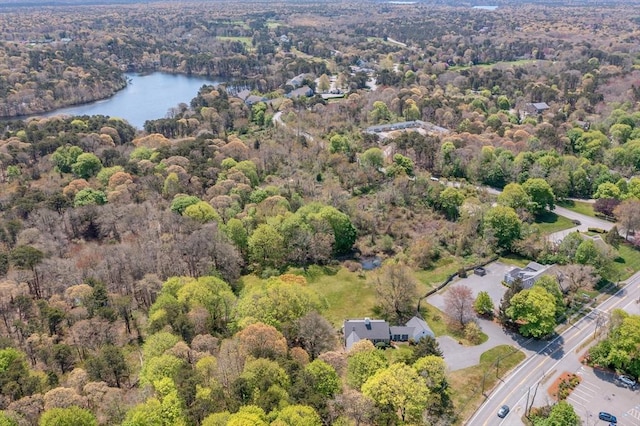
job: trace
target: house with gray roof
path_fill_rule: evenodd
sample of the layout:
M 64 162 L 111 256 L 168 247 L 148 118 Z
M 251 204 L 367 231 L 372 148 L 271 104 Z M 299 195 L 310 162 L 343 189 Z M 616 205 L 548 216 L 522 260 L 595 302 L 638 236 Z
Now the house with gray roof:
M 381 342 L 388 344 L 392 341 L 401 342 L 406 342 L 410 340 L 417 341 L 426 336 L 434 337 L 434 333 L 423 319 L 415 316 L 403 326 L 390 326 L 385 320 L 376 320 L 368 318 L 345 320 L 343 325 L 344 343 L 347 351 L 357 342 L 361 340 L 369 340 L 374 344 Z
M 527 109 L 529 113 L 541 114 L 542 113 L 550 108 L 548 104 L 544 102 L 541 102 L 537 103 L 531 103 L 527 104 Z
M 543 265 L 536 262 L 531 262 L 524 268 L 515 268 L 504 274 L 504 281 L 509 285 L 510 285 L 519 278 L 522 282 L 523 288 L 526 289 L 531 288 L 536 281 L 542 276 L 551 272 L 551 269 L 556 265 Z

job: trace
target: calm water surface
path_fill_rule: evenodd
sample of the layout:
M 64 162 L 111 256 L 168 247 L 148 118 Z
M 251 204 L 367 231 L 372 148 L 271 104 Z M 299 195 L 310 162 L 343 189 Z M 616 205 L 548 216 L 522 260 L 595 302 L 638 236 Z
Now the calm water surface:
M 61 114 L 72 115 L 102 115 L 122 118 L 141 130 L 146 120 L 162 118 L 166 117 L 168 110 L 180 103 L 189 104 L 192 98 L 194 98 L 202 85 L 218 85 L 223 80 L 215 80 L 199 77 L 169 74 L 157 72 L 144 75 L 134 74 L 126 74 L 129 80 L 128 86 L 110 98 L 92 103 L 65 108 L 58 109 L 42 115 L 47 117 Z

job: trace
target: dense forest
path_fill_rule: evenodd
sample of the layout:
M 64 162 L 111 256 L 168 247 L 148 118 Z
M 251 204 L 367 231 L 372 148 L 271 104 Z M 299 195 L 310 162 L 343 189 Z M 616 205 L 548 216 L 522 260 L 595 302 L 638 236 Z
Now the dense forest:
M 461 342 L 474 342 L 479 335 L 472 316 L 492 316 L 526 336 L 545 337 L 581 305 L 585 291 L 592 294 L 636 272 L 617 261 L 640 246 L 634 234 L 640 227 L 640 15 L 623 6 L 591 7 L 501 6 L 496 11 L 428 4 L 346 3 L 247 3 L 244 11 L 219 2 L 7 9 L 0 16 L 0 129 L 0 425 L 273 425 L 460 424 L 465 421 L 458 389 L 449 385 L 447 366 L 435 340 L 427 337 L 386 352 L 365 340 L 345 352 L 339 327 L 346 317 L 377 317 L 399 326 L 418 313 L 430 321 L 447 315 Z M 128 70 L 228 77 L 228 84 L 202 87 L 189 104 L 181 104 L 137 130 L 123 119 L 101 116 L 15 118 L 110 96 L 125 85 Z M 479 303 L 456 324 L 456 312 L 435 313 L 417 302 L 446 276 L 498 256 L 558 264 L 562 275 L 550 276 L 530 290 L 512 286 L 500 307 Z M 555 205 L 575 199 L 596 199 L 589 209 L 617 223 L 597 244 L 576 232 L 557 244 L 549 241 L 546 224 Z M 593 358 L 639 377 L 637 352 L 622 360 L 615 358 L 617 330 L 610 343 L 597 346 Z M 376 131 L 368 128 L 411 121 L 409 131 Z M 380 258 L 382 267 L 365 272 L 362 259 Z M 526 320 L 541 302 L 546 306 L 541 321 Z M 615 327 L 632 327 L 638 319 L 621 315 Z M 302 84 L 312 87 L 313 96 L 292 95 Z M 248 87 L 256 102 L 240 94 Z

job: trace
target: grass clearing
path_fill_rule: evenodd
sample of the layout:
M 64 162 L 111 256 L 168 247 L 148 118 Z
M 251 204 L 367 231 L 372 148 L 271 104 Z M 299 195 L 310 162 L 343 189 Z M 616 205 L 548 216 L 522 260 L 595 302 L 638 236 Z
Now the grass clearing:
M 499 262 L 523 268 L 530 262 L 530 259 L 525 258 L 516 254 L 510 253 L 503 256 L 498 259 Z
M 423 317 L 434 333 L 436 337 L 446 335 L 450 336 L 465 346 L 473 346 L 474 344 L 467 340 L 463 331 L 456 327 L 449 326 L 447 315 L 436 307 L 423 301 L 421 305 Z M 488 340 L 488 336 L 481 331 L 478 342 L 474 345 L 485 343 Z
M 418 289 L 420 294 L 425 294 L 430 290 L 436 287 L 447 279 L 452 274 L 457 272 L 462 265 L 459 261 L 452 257 L 445 257 L 447 258 L 440 259 L 433 268 L 425 270 L 418 270 L 414 273 L 419 282 Z
M 501 345 L 487 351 L 480 356 L 480 364 L 452 372 L 448 376 L 450 386 L 452 390 L 452 398 L 459 416 L 456 424 L 463 424 L 484 400 L 482 393 L 484 379 L 484 392 L 488 393 L 495 385 L 497 381 L 525 359 L 525 354 L 511 345 Z
M 558 205 L 574 212 L 588 216 L 592 217 L 596 217 L 595 212 L 592 205 L 594 204 L 580 201 L 568 200 L 564 200 L 558 203 Z
M 605 277 L 613 282 L 627 279 L 636 272 L 640 270 L 640 250 L 635 248 L 630 244 L 624 243 L 619 245 L 617 250 L 619 255 L 614 261 L 612 265 L 612 271 L 611 276 Z
M 467 65 L 457 65 L 449 67 L 449 71 L 455 71 L 466 70 L 472 68 L 482 68 L 489 69 L 498 66 L 512 66 L 510 67 L 518 66 L 522 66 L 532 64 L 539 62 L 539 60 L 531 59 L 520 59 L 522 60 L 510 61 L 504 61 L 488 64 L 476 64 L 471 66 Z
M 573 222 L 569 219 L 565 217 L 556 214 L 552 212 L 547 211 L 542 215 L 537 217 L 535 222 L 538 226 L 541 232 L 545 234 L 549 234 L 571 228 L 575 226 Z
M 224 41 L 235 41 L 240 42 L 244 44 L 248 47 L 252 47 L 252 38 L 250 37 L 230 36 L 217 36 L 216 39 Z

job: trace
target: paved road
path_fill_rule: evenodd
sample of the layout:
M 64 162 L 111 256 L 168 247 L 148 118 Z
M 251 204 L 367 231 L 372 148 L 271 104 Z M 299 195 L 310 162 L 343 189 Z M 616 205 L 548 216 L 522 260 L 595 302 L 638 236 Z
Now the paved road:
M 575 227 L 550 234 L 548 238 L 553 242 L 559 242 L 568 234 L 577 230 L 582 231 L 586 231 L 590 228 L 599 228 L 608 231 L 616 224 L 602 219 L 601 219 L 588 216 L 575 212 L 565 208 L 556 206 L 553 211 L 556 214 L 572 220 L 576 220 L 580 221 L 580 225 Z
M 520 418 L 524 413 L 528 397 L 530 406 L 535 394 L 534 406 L 547 404 L 547 396 L 546 389 L 558 375 L 565 371 L 575 372 L 580 368 L 579 356 L 588 348 L 589 339 L 593 336 L 596 329 L 596 323 L 602 323 L 598 319 L 598 312 L 602 312 L 604 317 L 615 308 L 633 309 L 640 295 L 640 272 L 629 279 L 624 287 L 600 305 L 597 310 L 584 317 L 560 335 L 551 341 L 543 348 L 534 355 L 524 361 L 497 386 L 478 410 L 465 424 L 472 426 L 481 425 L 500 425 L 515 426 L 523 424 Z M 496 416 L 498 408 L 506 403 L 512 410 L 505 419 L 501 420 Z

